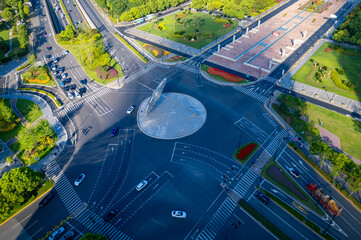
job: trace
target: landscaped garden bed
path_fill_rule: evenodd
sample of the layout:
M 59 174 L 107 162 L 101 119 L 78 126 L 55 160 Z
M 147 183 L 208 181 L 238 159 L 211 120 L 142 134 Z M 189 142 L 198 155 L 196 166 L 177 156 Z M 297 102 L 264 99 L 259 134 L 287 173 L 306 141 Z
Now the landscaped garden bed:
M 300 69 L 292 77 L 293 80 L 333 93 L 359 101 L 361 97 L 361 68 L 360 70 L 361 55 L 360 51 L 350 48 L 328 43 L 324 43 Z
M 188 59 L 184 57 L 179 55 L 175 55 L 177 56 L 168 57 L 170 58 L 166 59 L 166 62 L 175 62 L 187 60 Z
M 40 66 L 38 67 L 30 67 L 28 71 L 23 74 L 22 77 L 24 84 L 39 84 L 49 86 L 55 86 L 56 84 L 49 72 L 49 70 L 47 66 Z
M 170 54 L 170 52 L 160 48 L 154 46 L 137 40 L 137 41 L 141 46 L 155 57 L 158 58 L 162 58 L 160 57 L 166 56 Z
M 259 147 L 259 144 L 254 142 L 250 142 L 242 146 L 236 150 L 233 156 L 234 158 L 235 159 L 243 164 L 246 163 L 249 158 L 256 152 Z
M 201 69 L 211 76 L 212 77 L 218 80 L 228 82 L 239 83 L 239 84 L 247 82 L 247 80 L 243 79 L 243 78 L 227 72 L 223 71 L 222 70 L 207 66 L 208 65 L 202 65 Z
M 171 15 L 140 27 L 138 29 L 155 35 L 199 49 L 205 46 L 228 33 L 237 27 L 237 22 L 230 20 L 221 18 L 217 18 L 209 14 L 207 14 L 185 10 L 181 12 Z

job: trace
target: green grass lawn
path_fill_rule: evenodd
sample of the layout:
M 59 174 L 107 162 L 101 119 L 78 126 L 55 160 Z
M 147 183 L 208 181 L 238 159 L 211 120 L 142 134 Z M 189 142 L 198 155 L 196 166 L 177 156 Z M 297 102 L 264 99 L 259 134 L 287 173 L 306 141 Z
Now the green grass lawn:
M 4 132 L 0 132 L 0 138 L 3 142 L 7 142 L 9 140 L 15 137 L 19 132 L 22 128 L 24 128 L 20 122 L 21 121 L 17 121 L 15 127 L 9 131 Z M 11 108 L 11 106 L 10 99 L 4 99 L 4 104 L 10 108 Z
M 353 92 L 349 92 L 339 88 L 335 85 L 330 77 L 326 77 L 322 82 L 317 82 L 315 76 L 316 69 L 310 61 L 307 61 L 292 78 L 293 79 L 299 82 L 316 87 L 321 89 L 326 90 L 331 94 L 333 93 L 353 99 L 359 101 L 361 100 L 361 54 L 350 48 L 341 48 L 345 50 L 339 51 L 333 51 L 325 52 L 326 48 L 330 46 L 336 46 L 328 43 L 324 43 L 313 55 L 310 59 L 314 59 L 322 65 L 324 65 L 330 68 L 336 68 L 344 70 L 345 74 L 340 76 L 343 81 L 349 82 L 356 86 L 355 90 Z
M 17 99 L 16 107 L 18 108 L 18 109 L 27 120 L 27 121 L 31 123 L 35 122 L 38 118 L 42 116 L 43 114 L 39 106 L 35 103 L 29 100 L 21 99 Z
M 70 51 L 76 58 L 81 65 L 84 70 L 90 78 L 99 83 L 102 84 L 106 84 L 115 80 L 118 78 L 122 77 L 124 74 L 123 74 L 121 66 L 112 58 L 110 62 L 107 64 L 111 67 L 112 67 L 118 71 L 118 77 L 113 78 L 108 80 L 103 80 L 104 82 L 102 83 L 102 80 L 96 75 L 98 74 L 94 71 L 89 69 L 83 65 L 81 63 L 81 57 L 79 44 L 58 44 L 60 45 L 64 48 Z M 101 40 L 96 40 L 99 41 L 100 41 L 101 44 Z
M 340 140 L 342 150 L 356 158 L 361 160 L 361 149 L 360 145 L 361 133 L 361 124 L 353 119 L 343 115 L 327 109 L 318 106 L 310 103 L 306 103 L 308 107 L 306 111 L 308 119 L 319 125 L 323 122 L 322 127 L 334 134 L 338 136 Z M 287 101 L 287 105 L 292 108 L 296 108 L 293 101 Z M 284 119 L 288 117 L 282 114 L 281 115 Z M 291 99 L 290 95 L 287 99 Z
M 10 30 L 6 27 L 4 23 L 2 24 L 0 24 L 0 37 L 2 37 L 5 41 L 5 42 L 9 47 L 10 45 L 10 39 L 9 41 L 10 35 L 9 37 Z M 5 54 L 0 52 L 0 61 L 3 57 L 4 59 Z
M 168 16 L 164 18 L 158 23 L 160 24 L 164 23 L 165 29 L 161 30 L 158 29 L 158 24 L 152 23 L 147 24 L 138 28 L 140 30 L 177 42 L 199 49 L 205 46 L 228 33 L 236 28 L 237 24 L 233 21 L 233 24 L 227 27 L 222 23 L 215 22 L 216 18 L 212 19 L 213 15 L 196 12 L 192 12 L 190 16 L 189 14 L 181 19 L 183 21 L 188 21 L 190 22 L 184 25 L 174 21 L 174 17 L 178 14 L 182 14 L 183 12 Z M 198 35 L 197 39 L 193 41 L 185 39 L 184 35 L 195 34 L 196 30 L 200 31 L 196 34 Z M 180 32 L 184 30 L 184 34 L 175 34 L 175 32 Z M 198 28 L 198 23 L 196 25 L 196 21 L 200 22 L 200 28 Z M 199 21 L 195 20 L 199 17 Z
M 304 189 L 303 189 L 286 173 L 278 163 L 272 160 L 269 160 L 267 164 L 265 166 L 262 172 L 264 172 L 262 174 L 264 177 L 266 179 L 282 190 L 293 198 L 300 202 L 309 208 L 313 211 L 314 211 L 321 215 L 325 215 L 322 211 L 318 206 L 314 206 L 314 203 L 308 194 L 306 193 Z M 305 196 L 307 200 L 305 201 L 299 197 L 287 188 L 282 185 L 270 177 L 267 173 L 268 169 L 272 166 L 275 166 L 280 169 L 290 182 Z

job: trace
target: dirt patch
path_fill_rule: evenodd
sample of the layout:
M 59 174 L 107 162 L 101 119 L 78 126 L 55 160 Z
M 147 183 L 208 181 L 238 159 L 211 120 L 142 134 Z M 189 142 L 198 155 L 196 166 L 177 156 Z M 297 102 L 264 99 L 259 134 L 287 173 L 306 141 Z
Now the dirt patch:
M 182 59 L 182 56 L 178 55 L 176 56 L 174 56 L 167 59 L 167 60 L 171 62 L 178 61 Z
M 94 70 L 97 74 L 98 77 L 102 79 L 106 79 L 110 80 L 109 79 L 117 77 L 118 73 L 119 72 L 115 69 L 111 67 L 107 66 L 102 68 L 97 68 Z
M 333 50 L 329 47 L 328 46 L 325 50 L 326 54 L 327 53 L 331 51 Z
M 232 26 L 232 24 L 223 24 L 224 28 L 226 29 Z
M 267 173 L 271 178 L 286 188 L 292 192 L 301 199 L 302 199 L 305 201 L 307 200 L 305 196 L 299 191 L 285 175 L 281 172 L 279 168 L 275 166 L 271 166 L 268 170 Z

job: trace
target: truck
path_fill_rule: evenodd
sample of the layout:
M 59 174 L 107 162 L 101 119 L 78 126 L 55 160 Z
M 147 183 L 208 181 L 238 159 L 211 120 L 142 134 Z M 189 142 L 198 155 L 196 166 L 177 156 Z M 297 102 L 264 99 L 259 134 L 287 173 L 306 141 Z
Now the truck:
M 311 194 L 315 199 L 323 205 L 323 207 L 329 211 L 331 215 L 335 216 L 339 216 L 341 213 L 343 209 L 343 208 L 338 206 L 335 200 L 331 199 L 329 195 L 325 192 L 325 190 L 320 187 L 315 183 L 309 183 L 306 188 Z

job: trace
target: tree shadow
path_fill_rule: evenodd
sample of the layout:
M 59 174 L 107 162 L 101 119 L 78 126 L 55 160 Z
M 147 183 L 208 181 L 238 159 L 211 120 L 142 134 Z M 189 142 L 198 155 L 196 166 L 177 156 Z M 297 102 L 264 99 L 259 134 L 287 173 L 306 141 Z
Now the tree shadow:
M 360 121 L 353 119 L 352 122 L 353 120 L 353 124 L 355 131 L 356 131 L 360 133 L 361 133 L 361 121 Z

